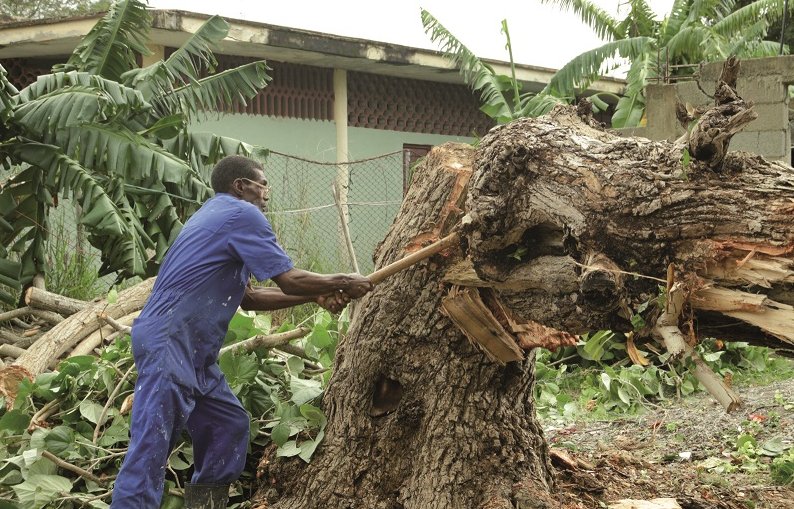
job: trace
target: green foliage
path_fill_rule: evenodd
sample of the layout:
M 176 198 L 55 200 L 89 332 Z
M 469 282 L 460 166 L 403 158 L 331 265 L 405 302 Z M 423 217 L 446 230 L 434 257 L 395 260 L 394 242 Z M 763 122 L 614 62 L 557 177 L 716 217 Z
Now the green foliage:
M 89 246 L 80 233 L 82 228 L 78 225 L 68 225 L 66 215 L 62 213 L 55 218 L 50 218 L 51 230 L 46 246 L 47 266 L 51 269 L 46 272 L 45 284 L 48 290 L 55 293 L 82 300 L 89 301 L 101 294 L 107 287 L 102 284 L 97 272 L 100 264 L 98 256 L 90 251 Z M 69 205 L 62 203 L 59 208 Z M 70 242 L 71 238 L 75 238 L 75 243 Z
M 577 93 L 586 90 L 600 75 L 616 65 L 616 61 L 626 61 L 630 63 L 626 78 L 627 85 L 612 117 L 612 126 L 617 128 L 639 126 L 643 120 L 645 108 L 644 89 L 650 77 L 690 72 L 666 65 L 693 64 L 724 59 L 731 55 L 747 58 L 777 54 L 778 48 L 773 41 L 764 41 L 771 24 L 782 16 L 783 0 L 757 0 L 733 12 L 736 1 L 705 2 L 698 0 L 676 0 L 667 16 L 658 21 L 646 0 L 629 0 L 621 6 L 627 14 L 623 20 L 616 19 L 589 0 L 539 0 L 543 3 L 558 5 L 563 11 L 572 11 L 601 38 L 607 40 L 603 45 L 580 54 L 564 65 L 539 94 L 520 93 L 521 83 L 516 79 L 510 39 L 506 19 L 502 23 L 512 72 L 511 76 L 498 75 L 489 64 L 484 63 L 427 11 L 420 10 L 425 31 L 459 70 L 470 87 L 481 94 L 482 111 L 501 124 L 518 118 L 540 116 L 557 104 L 574 102 Z M 599 96 L 592 99 L 594 111 L 604 111 L 608 106 Z M 794 15 L 794 2 L 791 11 Z
M 619 22 L 587 0 L 540 0 L 558 6 L 565 11 L 572 11 L 600 37 L 609 41 L 600 47 L 584 52 L 570 61 L 554 76 L 544 92 L 570 95 L 575 89 L 584 89 L 618 57 L 631 62 L 627 77 L 625 96 L 619 102 L 612 120 L 613 127 L 631 127 L 640 125 L 644 111 L 643 91 L 650 76 L 660 76 L 670 73 L 692 73 L 685 70 L 673 71 L 665 65 L 695 64 L 724 59 L 731 55 L 746 58 L 772 55 L 778 53 L 773 42 L 764 40 L 771 24 L 777 21 L 783 13 L 783 0 L 756 0 L 734 11 L 735 0 L 708 2 L 697 0 L 676 0 L 668 14 L 658 21 L 646 0 L 630 0 L 623 6 L 627 13 L 625 18 Z M 794 14 L 794 6 L 789 7 Z
M 104 502 L 110 494 L 107 486 L 101 486 L 59 468 L 41 453 L 46 451 L 97 476 L 111 478 L 117 473 L 129 441 L 129 412 L 122 409 L 124 401 L 132 394 L 137 376 L 134 369 L 126 380 L 121 375 L 133 365 L 128 335 L 107 347 L 98 358 L 88 356 L 68 358 L 61 363 L 56 372 L 41 374 L 34 382 L 24 381 L 10 410 L 0 402 L 0 499 L 11 499 L 22 508 L 37 509 L 56 502 L 106 507 Z M 310 360 L 262 349 L 240 354 L 226 353 L 220 357 L 219 364 L 230 386 L 251 416 L 251 445 L 255 455 L 271 443 L 276 443 L 278 456 L 297 456 L 308 463 L 324 435 L 326 417 L 317 405 L 326 385 L 339 337 L 345 332 L 348 323 L 344 315 L 338 319 L 323 311 L 317 311 L 302 324 L 312 327 L 312 334 L 298 343 L 305 351 Z M 271 333 L 271 316 L 239 311 L 232 321 L 227 338 L 229 345 L 256 335 Z M 192 448 L 188 436 L 179 439 L 169 459 L 168 480 L 169 487 L 181 487 L 189 478 L 193 463 Z M 48 408 L 54 408 L 56 412 L 46 419 L 46 426 L 31 420 Z M 120 382 L 121 386 L 113 401 L 107 401 Z M 250 481 L 255 477 L 254 471 L 247 471 L 243 476 Z M 291 324 L 282 324 L 278 333 L 295 327 Z M 166 503 L 181 504 L 179 496 Z M 319 370 L 308 367 L 311 363 L 321 366 Z
M 0 67 L 0 119 L 3 135 L 0 151 L 0 283 L 16 291 L 38 273 L 46 273 L 46 244 L 51 228 L 48 218 L 58 196 L 70 198 L 80 206 L 79 224 L 85 229 L 87 241 L 101 252 L 100 274 L 117 272 L 124 277 L 152 275 L 185 220 L 211 192 L 207 183 L 208 169 L 219 159 L 233 153 L 265 158 L 266 152 L 236 140 L 187 131 L 188 122 L 204 111 L 227 107 L 250 99 L 269 82 L 265 62 L 255 62 L 212 75 L 216 63 L 211 49 L 228 34 L 228 23 L 212 16 L 184 46 L 167 59 L 138 70 L 135 54 L 145 54 L 151 16 L 139 0 L 118 0 L 80 43 L 68 61 L 19 92 L 8 82 L 5 70 Z M 0 288 L 0 301 L 13 302 L 11 292 Z
M 703 389 L 686 367 L 681 368 L 680 364 L 668 362 L 669 355 L 651 355 L 647 352 L 639 351 L 647 357 L 655 359 L 656 363 L 645 367 L 631 363 L 626 348 L 626 340 L 623 335 L 609 331 L 600 331 L 584 336 L 575 347 L 568 347 L 554 353 L 542 350 L 537 355 L 535 393 L 538 410 L 544 416 L 557 419 L 568 419 L 585 416 L 608 418 L 620 414 L 642 411 L 672 397 L 687 396 Z M 724 343 L 709 339 L 696 346 L 699 354 L 714 372 L 737 383 L 769 382 L 794 376 L 794 367 L 789 361 L 773 355 L 768 348 L 754 347 L 742 342 Z M 576 359 L 577 364 L 566 363 Z
M 499 123 L 505 123 L 518 118 L 543 115 L 555 105 L 564 102 L 563 98 L 548 94 L 521 93 L 522 84 L 515 78 L 515 66 L 512 56 L 512 48 L 506 19 L 502 21 L 502 31 L 506 39 L 506 48 L 509 53 L 512 76 L 497 74 L 491 66 L 483 62 L 426 10 L 421 9 L 421 17 L 425 32 L 429 35 L 432 42 L 439 44 L 446 57 L 459 69 L 466 83 L 475 91 L 480 92 L 481 110 Z
M 36 19 L 82 15 L 106 10 L 111 2 L 107 0 L 5 0 L 0 5 L 0 18 L 5 17 L 26 21 Z
M 730 473 L 739 471 L 747 473 L 768 472 L 775 483 L 782 485 L 791 485 L 794 481 L 794 449 L 789 440 L 785 440 L 782 435 L 777 432 L 779 415 L 772 409 L 767 415 L 751 413 L 748 420 L 742 423 L 736 435 L 726 437 L 726 453 L 721 457 L 711 457 L 699 463 L 700 468 L 719 474 Z M 782 407 L 786 405 L 776 397 L 775 404 L 767 406 L 763 408 Z M 767 434 L 768 438 L 761 440 L 761 433 Z

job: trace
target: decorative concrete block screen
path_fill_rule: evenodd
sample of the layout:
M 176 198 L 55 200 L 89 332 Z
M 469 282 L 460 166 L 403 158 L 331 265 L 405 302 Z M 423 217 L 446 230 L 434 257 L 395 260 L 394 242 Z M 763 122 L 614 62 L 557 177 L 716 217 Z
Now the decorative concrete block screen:
M 479 110 L 479 103 L 476 96 L 465 85 L 432 82 L 356 72 L 349 72 L 348 77 L 348 126 L 355 127 L 458 136 L 483 136 L 495 123 Z

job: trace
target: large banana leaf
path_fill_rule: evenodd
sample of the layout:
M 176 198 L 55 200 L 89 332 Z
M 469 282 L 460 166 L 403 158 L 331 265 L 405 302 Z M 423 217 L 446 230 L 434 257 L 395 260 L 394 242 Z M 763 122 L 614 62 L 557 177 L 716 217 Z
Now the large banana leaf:
M 86 228 L 91 243 L 102 251 L 103 262 L 130 275 L 144 275 L 148 256 L 145 249 L 154 247 L 154 243 L 144 231 L 139 218 L 131 209 L 128 200 L 118 189 L 123 190 L 123 185 L 112 179 L 101 184 L 94 178 L 89 170 L 82 166 L 79 162 L 64 155 L 58 146 L 31 142 L 15 144 L 12 151 L 19 160 L 43 171 L 43 184 L 50 189 L 58 189 L 64 196 L 77 200 L 81 205 L 82 214 L 78 221 Z M 33 273 L 43 271 L 44 267 L 38 266 Z
M 47 208 L 52 202 L 52 196 L 43 184 L 44 173 L 42 169 L 36 166 L 30 166 L 19 172 L 0 189 L 0 225 L 0 242 L 5 260 L 0 266 L 0 283 L 17 290 L 25 283 L 31 280 L 44 261 L 44 243 L 47 237 L 48 227 Z M 15 304 L 15 298 L 8 292 L 0 288 L 0 300 L 9 304 Z M 10 152 L 13 148 L 13 143 L 5 143 L 2 148 Z M 15 260 L 10 259 L 10 253 L 16 253 Z
M 715 42 L 715 35 L 711 29 L 700 24 L 687 23 L 673 36 L 672 36 L 664 47 L 667 49 L 669 58 L 673 60 L 684 58 L 691 62 L 698 62 L 703 60 L 703 51 L 713 51 L 722 52 L 719 43 L 707 45 L 707 41 Z
M 72 86 L 88 87 L 102 92 L 106 95 L 119 107 L 124 106 L 132 110 L 143 111 L 151 108 L 139 91 L 103 77 L 85 72 L 69 71 L 71 72 L 58 72 L 39 76 L 35 82 L 19 92 L 18 103 L 24 103 Z
M 222 158 L 231 155 L 241 155 L 261 160 L 267 159 L 269 151 L 261 147 L 248 144 L 239 140 L 204 132 L 188 132 L 182 131 L 179 136 L 164 141 L 164 147 L 170 152 L 189 162 L 192 167 L 202 170 L 202 180 L 209 181 L 209 169 Z
M 257 61 L 232 69 L 227 70 L 185 85 L 163 95 L 153 99 L 163 113 L 171 114 L 177 112 L 182 112 L 189 119 L 200 111 L 231 110 L 236 102 L 246 104 L 248 100 L 256 95 L 271 79 L 267 73 L 269 69 L 264 61 Z
M 674 0 L 670 13 L 664 18 L 659 27 L 659 37 L 660 45 L 663 45 L 679 32 L 682 26 L 687 20 L 689 15 L 691 0 Z
M 616 31 L 621 34 L 623 39 L 642 36 L 658 37 L 659 24 L 655 19 L 655 14 L 651 8 L 645 0 L 627 0 L 626 2 L 630 8 L 629 15 L 622 21 L 618 25 Z
M 570 61 L 555 74 L 544 89 L 544 93 L 561 97 L 574 97 L 577 88 L 586 89 L 592 81 L 597 78 L 606 61 L 617 56 L 630 59 L 635 59 L 651 52 L 655 42 L 653 38 L 643 36 L 609 42 L 599 47 L 581 54 Z
M 523 97 L 520 109 L 516 114 L 516 118 L 525 117 L 537 117 L 543 115 L 551 110 L 555 106 L 559 104 L 566 104 L 569 102 L 562 98 L 546 94 L 542 93 L 538 94 L 528 94 Z
M 139 90 L 148 98 L 172 91 L 175 86 L 191 83 L 199 80 L 203 71 L 214 72 L 217 63 L 212 50 L 214 46 L 225 38 L 228 33 L 229 27 L 228 22 L 217 16 L 213 16 L 204 23 L 191 37 L 187 42 L 169 56 L 167 60 L 157 62 L 144 68 L 133 69 L 122 76 L 124 82 Z
M 589 0 L 540 0 L 541 3 L 557 5 L 562 11 L 572 11 L 581 19 L 583 23 L 590 27 L 600 39 L 613 40 L 623 38 L 623 34 L 617 30 L 619 23 L 612 16 Z
M 118 82 L 125 72 L 137 67 L 136 53 L 146 55 L 151 54 L 146 45 L 151 18 L 144 4 L 138 0 L 119 0 L 112 3 L 107 13 L 79 43 L 66 64 L 53 68 L 57 71 L 81 70 Z
M 105 121 L 116 113 L 116 109 L 111 99 L 98 90 L 87 87 L 74 86 L 54 91 L 37 99 L 23 103 L 15 109 L 14 120 L 17 124 L 24 127 L 27 136 L 42 136 L 51 131 L 62 128 L 87 123 L 97 123 Z
M 714 24 L 712 28 L 714 32 L 725 37 L 730 37 L 741 33 L 749 26 L 760 20 L 765 20 L 768 24 L 774 22 L 782 16 L 784 8 L 784 4 L 783 0 L 757 0 L 721 18 Z M 789 2 L 789 17 L 794 13 L 794 2 Z
M 482 110 L 491 117 L 502 123 L 513 119 L 514 106 L 506 96 L 504 92 L 511 90 L 511 82 L 509 78 L 497 75 L 490 66 L 484 63 L 478 58 L 434 17 L 428 11 L 421 9 L 421 17 L 425 32 L 430 36 L 431 41 L 440 45 L 441 50 L 460 71 L 466 83 L 474 90 L 480 92 L 481 96 Z M 516 104 L 520 98 L 515 97 Z
M 132 182 L 148 179 L 151 174 L 161 181 L 181 184 L 196 174 L 186 162 L 138 134 L 122 126 L 113 125 L 87 124 L 75 127 L 70 127 L 57 131 L 54 136 L 54 144 L 65 148 L 65 153 L 76 160 L 82 166 L 107 175 L 113 174 Z
M 7 71 L 0 64 L 0 122 L 4 123 L 8 118 L 12 116 L 12 110 L 15 98 L 17 96 L 18 92 L 11 82 L 7 78 Z
M 629 127 L 635 127 L 639 125 L 642 119 L 645 110 L 644 91 L 648 76 L 652 73 L 652 67 L 655 56 L 647 52 L 634 59 L 627 75 L 627 86 L 624 95 L 618 102 L 615 113 L 612 118 L 612 126 L 616 128 Z

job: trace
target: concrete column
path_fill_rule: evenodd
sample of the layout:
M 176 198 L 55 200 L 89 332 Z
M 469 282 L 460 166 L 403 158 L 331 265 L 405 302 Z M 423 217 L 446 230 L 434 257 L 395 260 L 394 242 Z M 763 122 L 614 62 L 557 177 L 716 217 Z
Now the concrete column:
M 678 127 L 678 122 L 675 113 L 676 98 L 676 85 L 648 84 L 645 89 L 647 126 L 646 135 L 650 140 L 674 140 L 684 130 Z
M 347 70 L 341 69 L 334 69 L 333 76 L 334 98 L 334 119 L 336 131 L 336 155 L 337 171 L 334 186 L 336 187 L 340 204 L 340 222 L 338 230 L 340 251 L 342 255 L 341 259 L 347 260 L 351 267 L 356 267 L 345 234 L 349 227 L 350 219 L 348 204 L 349 188 L 349 173 L 348 126 Z
M 155 63 L 161 60 L 164 60 L 165 58 L 164 52 L 165 48 L 163 45 L 147 44 L 147 48 L 152 52 L 150 55 L 142 55 L 142 67 L 146 67 Z

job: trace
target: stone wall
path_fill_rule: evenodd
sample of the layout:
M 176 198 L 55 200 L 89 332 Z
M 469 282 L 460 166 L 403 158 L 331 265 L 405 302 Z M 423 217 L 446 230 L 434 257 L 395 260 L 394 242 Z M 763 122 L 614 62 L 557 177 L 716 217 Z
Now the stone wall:
M 747 126 L 731 140 L 730 149 L 758 153 L 770 160 L 777 160 L 792 164 L 792 131 L 789 104 L 788 85 L 794 85 L 794 55 L 743 60 L 737 83 L 737 91 L 741 97 L 754 103 L 754 109 L 758 114 L 758 118 Z M 695 107 L 712 105 L 714 100 L 704 92 L 712 94 L 722 69 L 723 62 L 715 62 L 703 66 L 698 80 L 686 81 L 673 84 L 651 84 L 646 87 L 646 126 L 639 128 L 620 129 L 620 133 L 633 136 L 641 136 L 656 140 L 674 139 L 685 133 L 675 116 L 675 106 L 677 101 Z

